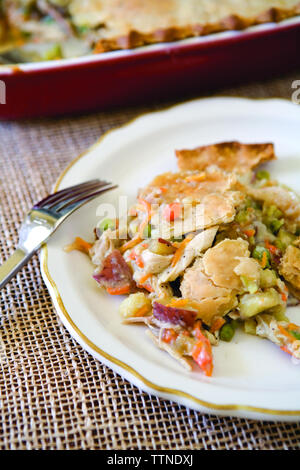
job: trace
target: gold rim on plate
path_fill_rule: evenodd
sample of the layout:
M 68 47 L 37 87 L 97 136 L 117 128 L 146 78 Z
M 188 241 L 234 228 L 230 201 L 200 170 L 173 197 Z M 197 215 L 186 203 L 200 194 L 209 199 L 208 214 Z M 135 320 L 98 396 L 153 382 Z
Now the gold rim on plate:
M 242 410 L 254 413 L 258 413 L 267 415 L 292 416 L 300 416 L 300 410 L 276 410 L 265 408 L 255 407 L 250 405 L 222 404 L 211 403 L 200 399 L 184 391 L 158 385 L 150 381 L 132 367 L 98 347 L 86 336 L 74 322 L 65 307 L 57 286 L 50 274 L 48 266 L 48 247 L 45 243 L 42 248 L 41 257 L 41 270 L 47 280 L 51 286 L 53 295 L 67 324 L 69 324 L 87 347 L 117 366 L 131 374 L 149 388 L 159 392 L 187 399 L 192 401 L 203 407 L 211 410 L 226 411 L 231 411 Z M 108 134 L 119 129 L 127 127 L 143 116 L 161 112 L 167 111 L 181 105 L 195 100 L 189 100 L 184 103 L 176 104 L 162 110 L 147 112 L 141 114 L 124 124 L 108 130 L 87 150 L 75 158 L 65 169 L 60 175 L 54 186 L 54 192 L 57 191 L 63 179 L 71 168 L 82 158 L 88 155 L 92 149 L 96 148 Z M 239 98 L 250 101 L 257 101 L 255 99 Z M 269 101 L 267 99 L 258 98 L 257 100 L 262 100 Z M 282 101 L 290 102 L 289 101 L 281 98 Z M 227 97 L 235 99 L 234 97 Z

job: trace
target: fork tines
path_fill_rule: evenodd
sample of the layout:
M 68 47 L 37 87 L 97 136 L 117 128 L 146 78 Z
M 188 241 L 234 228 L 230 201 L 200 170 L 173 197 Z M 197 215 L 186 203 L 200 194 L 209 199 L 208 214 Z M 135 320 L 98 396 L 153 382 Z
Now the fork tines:
M 113 189 L 117 187 L 117 185 L 113 185 L 112 183 L 101 180 L 96 179 L 73 186 L 57 192 L 45 198 L 36 205 L 35 204 L 34 209 L 43 209 L 58 212 L 62 211 L 74 205 L 79 205 L 89 200 L 106 191 Z

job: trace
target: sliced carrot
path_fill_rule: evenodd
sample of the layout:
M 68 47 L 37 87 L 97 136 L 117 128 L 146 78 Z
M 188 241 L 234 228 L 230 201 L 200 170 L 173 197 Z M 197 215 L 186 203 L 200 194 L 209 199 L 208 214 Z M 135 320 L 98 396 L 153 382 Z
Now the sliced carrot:
M 281 295 L 281 299 L 282 297 L 283 302 L 286 302 L 288 298 L 286 294 L 282 292 Z
M 205 374 L 207 376 L 211 376 L 213 371 L 213 363 L 212 350 L 210 342 L 202 332 L 200 328 L 201 323 L 197 322 L 194 332 L 198 340 L 192 351 L 192 356 L 194 360 L 198 364 Z
M 143 288 L 147 290 L 147 291 L 151 293 L 155 291 L 154 290 L 150 284 L 145 284 L 147 285 L 142 286 Z
M 285 352 L 292 356 L 293 355 L 292 352 L 287 349 L 287 347 L 283 346 L 281 346 L 280 349 Z
M 176 244 L 178 247 L 176 252 L 175 253 L 171 263 L 172 266 L 175 266 L 181 257 L 187 244 L 191 241 L 191 238 L 187 237 L 179 244 L 178 245 Z
M 185 307 L 188 303 L 188 307 L 191 309 L 202 312 L 203 308 L 200 303 L 197 302 L 192 300 L 193 299 L 186 298 L 184 299 L 180 298 L 178 299 L 173 299 L 167 306 L 178 308 L 180 308 Z M 200 322 L 200 319 L 198 319 L 197 322 Z
M 278 249 L 275 245 L 269 244 L 271 243 L 267 240 L 265 240 L 265 246 L 272 254 L 276 254 L 278 253 Z
M 142 306 L 140 309 L 137 310 L 137 311 L 135 315 L 135 316 L 140 317 L 141 317 L 147 314 L 150 310 L 149 306 L 147 305 Z
M 243 230 L 243 233 L 249 238 L 255 235 L 255 233 L 256 233 L 254 229 L 245 229 L 247 230 Z
M 140 278 L 139 282 L 140 284 L 144 284 L 151 276 L 151 273 L 149 273 L 145 275 Z
M 77 250 L 85 253 L 88 254 L 90 249 L 93 245 L 90 243 L 79 237 L 76 237 L 73 243 L 69 245 L 68 245 L 63 249 L 67 252 L 70 252 L 74 250 Z
M 207 173 L 203 172 L 201 173 L 200 173 L 188 176 L 184 180 L 188 182 L 199 181 L 197 182 L 205 180 L 206 176 L 206 174 Z
M 143 260 L 141 256 L 136 256 L 135 261 L 138 267 L 143 268 L 144 268 L 144 264 Z
M 175 341 L 178 335 L 173 329 L 165 329 L 162 335 L 162 340 L 167 343 L 169 343 Z
M 138 201 L 147 213 L 150 214 L 151 212 L 151 205 L 147 200 L 140 198 L 139 197 Z
M 287 329 L 290 330 L 296 331 L 300 331 L 300 326 L 293 323 L 289 323 L 287 326 Z
M 262 268 L 265 268 L 267 266 L 268 260 L 266 251 L 264 251 L 262 255 L 261 264 Z
M 213 333 L 221 329 L 221 328 L 225 323 L 225 322 L 224 318 L 220 317 L 219 317 L 217 318 L 216 318 L 211 327 L 210 330 Z
M 174 307 L 178 308 L 186 306 L 189 301 L 188 299 L 174 299 L 166 306 Z
M 133 250 L 132 250 L 128 256 L 130 260 L 135 261 L 138 267 L 142 268 L 144 267 L 144 263 L 142 257 L 139 255 Z
M 111 295 L 120 295 L 125 294 L 130 292 L 130 284 L 127 284 L 121 287 L 119 287 L 113 288 L 107 287 L 107 292 Z
M 138 236 L 137 236 L 132 239 L 124 244 L 120 249 L 121 253 L 123 253 L 127 250 L 134 247 L 135 246 L 143 240 Z
M 293 342 L 295 341 L 295 337 L 287 331 L 282 326 L 278 324 L 278 327 L 281 333 L 285 336 L 291 341 Z
M 146 227 L 151 219 L 152 214 L 151 205 L 149 202 L 143 199 L 139 198 L 138 200 L 141 205 L 140 208 L 146 212 L 146 216 L 144 220 L 140 225 L 138 229 L 138 233 L 140 238 L 145 238 L 144 235 L 144 231 Z
M 201 330 L 202 322 L 200 319 L 197 319 L 194 326 L 193 334 L 199 339 L 201 339 L 203 334 Z
M 180 334 L 183 336 L 190 336 L 190 332 L 187 330 L 183 330 L 183 332 L 182 330 Z
M 129 255 L 130 256 L 128 256 L 130 260 L 135 260 L 136 256 L 136 254 L 134 250 L 132 250 Z

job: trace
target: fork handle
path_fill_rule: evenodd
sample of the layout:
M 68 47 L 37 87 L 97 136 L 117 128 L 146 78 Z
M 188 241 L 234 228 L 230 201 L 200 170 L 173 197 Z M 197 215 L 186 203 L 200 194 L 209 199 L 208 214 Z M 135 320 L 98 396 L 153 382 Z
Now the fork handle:
M 4 287 L 15 275 L 26 263 L 33 253 L 28 253 L 24 252 L 21 248 L 17 248 L 13 255 L 6 260 L 0 267 L 0 289 Z

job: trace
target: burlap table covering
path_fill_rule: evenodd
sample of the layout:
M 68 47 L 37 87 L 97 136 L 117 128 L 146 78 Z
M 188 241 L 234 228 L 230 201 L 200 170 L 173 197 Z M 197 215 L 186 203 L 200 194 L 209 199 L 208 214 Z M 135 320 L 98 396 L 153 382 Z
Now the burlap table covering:
M 300 424 L 258 422 L 234 418 L 223 418 L 199 413 L 168 401 L 162 400 L 141 391 L 83 350 L 64 328 L 55 311 L 51 299 L 40 274 L 39 260 L 36 256 L 1 293 L 0 344 L 0 449 L 193 449 L 296 449 L 300 447 Z M 1 262 L 12 252 L 17 241 L 18 227 L 29 207 L 48 193 L 61 172 L 72 159 L 87 148 L 103 133 L 113 127 L 124 123 L 135 116 L 148 110 L 159 109 L 163 105 L 156 104 L 147 108 L 129 109 L 70 118 L 64 118 L 22 122 L 0 123 L 1 237 Z M 284 78 L 223 91 L 225 95 L 253 97 L 282 97 L 290 99 L 292 81 L 300 78 L 300 72 Z

